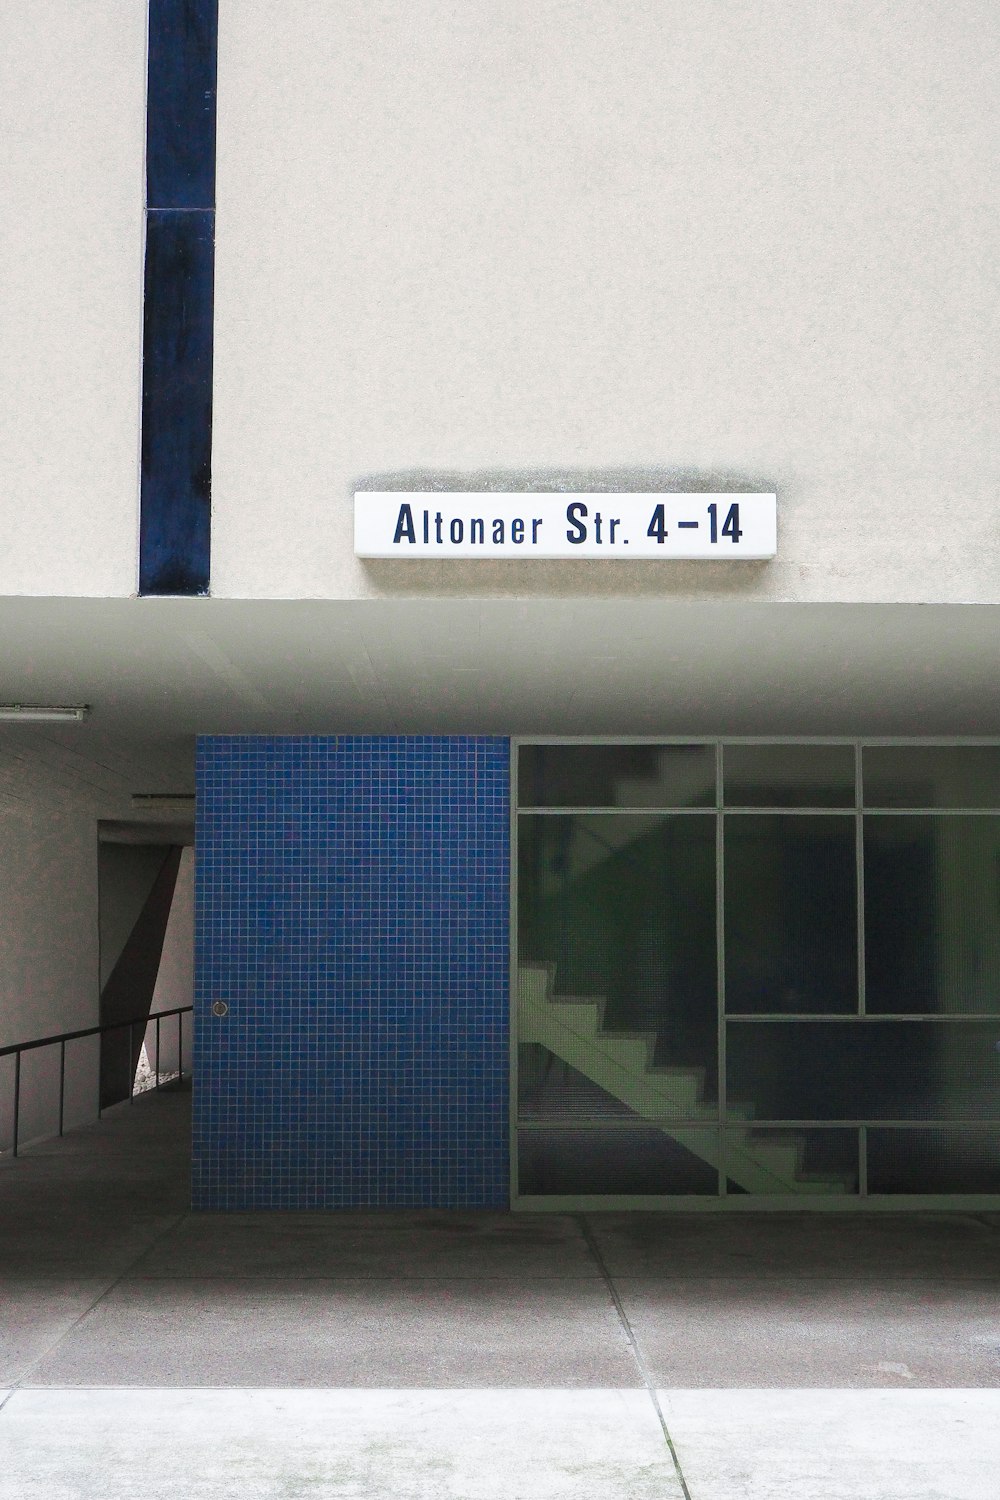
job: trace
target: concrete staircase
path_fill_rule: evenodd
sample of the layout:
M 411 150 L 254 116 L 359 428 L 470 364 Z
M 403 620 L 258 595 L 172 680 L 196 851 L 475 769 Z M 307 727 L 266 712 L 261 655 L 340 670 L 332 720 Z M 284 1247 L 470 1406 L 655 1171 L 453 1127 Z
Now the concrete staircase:
M 701 798 L 705 788 L 705 773 L 704 764 L 700 757 L 692 757 L 687 765 L 676 751 L 665 750 L 656 757 L 656 767 L 645 775 L 618 777 L 614 783 L 614 806 L 644 810 L 660 807 L 692 807 L 703 805 Z M 706 806 L 714 806 L 714 796 Z
M 627 854 L 629 847 L 661 827 L 665 809 L 697 807 L 705 784 L 703 763 L 692 761 L 689 766 L 664 752 L 645 776 L 619 777 L 612 783 L 608 809 L 628 811 L 628 817 L 619 817 L 603 812 L 579 816 L 576 823 L 576 835 L 566 854 L 565 881 L 572 882 L 619 853 Z M 710 813 L 712 804 L 701 809 Z
M 653 1033 L 611 1033 L 603 1031 L 604 1000 L 594 997 L 557 997 L 553 994 L 555 965 L 522 965 L 518 972 L 518 1041 L 541 1045 L 702 1160 L 717 1168 L 720 1164 L 719 1134 L 689 1122 L 704 1120 L 706 1125 L 718 1123 L 717 1106 L 703 1101 L 704 1070 L 696 1067 L 657 1066 L 653 1061 L 655 1040 Z M 802 1168 L 805 1139 L 790 1132 L 769 1139 L 738 1121 L 752 1119 L 752 1106 L 730 1106 L 725 1167 L 728 1178 L 749 1193 L 801 1195 L 853 1192 L 854 1180 L 838 1173 L 804 1174 Z M 688 1122 L 674 1126 L 664 1121 L 671 1116 Z

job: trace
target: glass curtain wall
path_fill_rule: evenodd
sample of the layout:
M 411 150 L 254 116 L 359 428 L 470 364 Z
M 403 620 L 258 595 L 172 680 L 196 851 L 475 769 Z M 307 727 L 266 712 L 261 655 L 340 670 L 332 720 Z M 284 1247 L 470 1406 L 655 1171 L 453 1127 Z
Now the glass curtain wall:
M 1000 746 L 736 742 L 519 744 L 516 751 L 517 1192 L 520 1197 L 829 1196 L 1000 1193 Z

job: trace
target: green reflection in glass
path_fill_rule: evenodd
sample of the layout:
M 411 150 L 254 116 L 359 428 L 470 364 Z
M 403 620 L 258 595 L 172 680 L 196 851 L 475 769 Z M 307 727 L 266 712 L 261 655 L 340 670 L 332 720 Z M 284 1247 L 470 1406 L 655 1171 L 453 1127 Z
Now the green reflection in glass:
M 855 754 L 853 745 L 752 745 L 726 744 L 723 750 L 723 801 L 729 807 L 853 807 L 855 803 Z
M 819 1023 L 803 1019 L 789 1022 L 730 1022 L 727 1027 L 727 1102 L 731 1115 L 751 1108 L 755 1119 L 788 1120 L 980 1120 L 1000 1117 L 1000 1026 L 978 1022 L 865 1021 L 860 1019 Z
M 1000 1134 L 993 1130 L 913 1129 L 869 1128 L 867 1135 L 868 1193 L 1000 1193 Z
M 638 1121 L 626 1125 L 594 1124 L 587 1127 L 557 1128 L 550 1125 L 520 1130 L 518 1144 L 520 1194 L 545 1194 L 716 1195 L 718 1188 L 718 1130 L 689 1127 L 673 1134 Z
M 793 815 L 731 815 L 725 818 L 725 917 L 726 1009 L 731 1013 L 852 1013 L 857 1011 L 857 940 L 855 822 L 854 817 Z
M 864 819 L 866 1007 L 870 1013 L 905 1014 L 1000 1014 L 1000 817 L 955 815 L 935 817 L 866 815 Z
M 863 803 L 869 807 L 929 808 L 1000 808 L 1000 746 L 946 746 L 904 745 L 900 746 L 865 746 L 862 752 Z
M 518 797 L 520 807 L 593 807 L 660 808 L 712 807 L 716 802 L 716 770 L 714 745 L 694 743 L 678 745 L 646 744 L 614 745 L 521 745 L 518 754 Z
M 697 1091 L 684 1082 L 693 1105 L 714 1097 L 717 1068 L 717 978 L 715 912 L 715 816 L 581 814 L 561 816 L 519 816 L 518 913 L 519 968 L 532 967 L 541 987 L 540 1005 L 563 998 L 600 1002 L 600 1014 L 580 1012 L 580 1029 L 590 1026 L 604 1034 L 651 1036 L 651 1066 L 673 1065 L 698 1075 Z M 649 1111 L 676 1114 L 661 1079 L 649 1078 Z M 608 1075 L 594 1064 L 588 1075 L 608 1093 Z M 632 1090 L 626 1096 L 630 1109 L 647 1109 Z M 576 1072 L 587 1073 L 587 1059 L 574 1053 Z M 635 1060 L 633 1072 L 643 1073 L 642 1059 Z M 539 1089 L 537 1078 L 521 1088 Z

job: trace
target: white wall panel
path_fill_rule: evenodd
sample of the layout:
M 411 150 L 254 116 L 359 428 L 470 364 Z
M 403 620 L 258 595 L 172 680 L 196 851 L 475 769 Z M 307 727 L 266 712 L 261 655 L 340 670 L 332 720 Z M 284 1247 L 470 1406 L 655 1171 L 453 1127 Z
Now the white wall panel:
M 351 490 L 404 474 L 517 488 L 557 472 L 567 484 L 778 489 L 780 554 L 774 563 L 717 569 L 698 563 L 661 567 L 664 592 L 809 600 L 997 599 L 1000 570 L 993 512 L 996 444 L 990 369 L 994 322 L 997 17 L 985 0 L 875 7 L 853 0 L 835 6 L 618 0 L 382 4 L 288 0 L 278 26 L 263 0 L 221 4 L 213 592 L 229 596 L 357 596 L 388 592 L 627 592 L 643 564 L 361 564 L 351 550 Z
M 101 818 L 121 819 L 128 809 L 129 774 L 102 748 L 88 747 L 85 737 L 70 735 L 6 724 L 0 737 L 0 1047 L 95 1026 L 99 1023 L 99 956 L 98 823 Z M 55 1047 L 22 1054 L 20 1141 L 54 1133 L 58 1126 L 59 1048 Z M 66 1044 L 65 1128 L 86 1122 L 97 1115 L 99 1051 L 95 1037 Z M 12 1135 L 13 1059 L 0 1060 L 0 1150 L 7 1149 Z
M 168 847 L 163 845 L 121 844 L 104 842 L 99 849 L 100 943 L 100 986 L 102 990 L 120 957 L 168 855 Z
M 0 1046 L 98 1023 L 97 822 L 87 808 L 47 807 L 39 799 L 26 815 L 5 813 L 0 824 Z
M 0 235 L 0 433 L 0 520 L 5 594 L 128 595 L 135 589 L 141 336 L 145 53 L 145 6 L 130 0 L 108 0 L 82 5 L 66 0 L 33 0 L 25 5 L 7 4 L 0 19 L 0 131 L 4 204 Z
M 34 798 L 12 813 L 5 806 L 0 817 L 0 1046 L 98 1024 L 97 824 L 86 808 L 76 809 Z M 50 1048 L 22 1055 L 20 1137 L 22 1143 L 57 1132 L 58 1123 L 59 1048 Z M 86 1080 L 90 1106 L 83 1118 L 93 1118 L 97 1111 L 96 1077 L 90 1053 L 74 1050 L 67 1054 L 67 1090 L 74 1118 L 79 1116 L 78 1092 Z M 13 1059 L 6 1059 L 0 1078 L 0 1150 L 8 1148 L 13 1134 Z
M 151 1014 L 194 1004 L 194 888 L 195 856 L 193 848 L 187 847 L 181 855 L 151 1006 Z M 164 1030 L 164 1041 L 168 1033 Z

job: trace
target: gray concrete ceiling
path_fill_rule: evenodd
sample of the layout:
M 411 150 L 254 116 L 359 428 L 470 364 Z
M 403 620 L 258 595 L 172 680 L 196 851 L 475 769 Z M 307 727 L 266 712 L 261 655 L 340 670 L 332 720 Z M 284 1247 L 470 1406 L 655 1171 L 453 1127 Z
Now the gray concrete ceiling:
M 403 599 L 362 601 L 92 600 L 9 598 L 0 600 L 0 701 L 89 702 L 93 713 L 83 725 L 0 725 L 0 762 L 41 756 L 141 792 L 191 790 L 194 737 L 199 733 L 481 732 L 554 735 L 767 734 L 1000 735 L 1000 607 L 964 606 L 683 603 L 653 599 Z

